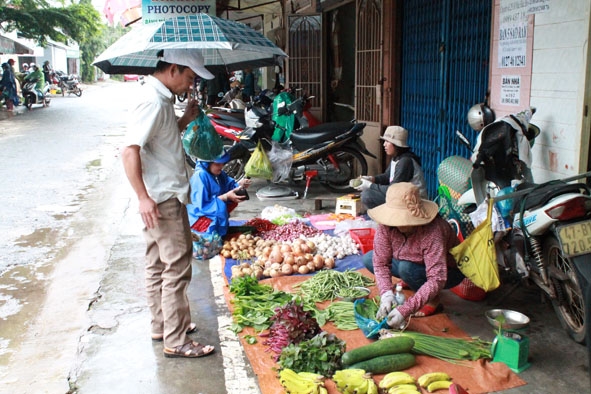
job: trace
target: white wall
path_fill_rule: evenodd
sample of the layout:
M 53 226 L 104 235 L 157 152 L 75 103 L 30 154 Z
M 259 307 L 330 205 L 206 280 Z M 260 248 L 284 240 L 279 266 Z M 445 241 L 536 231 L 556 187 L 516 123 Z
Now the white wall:
M 583 112 L 588 45 L 590 9 L 590 0 L 552 0 L 550 12 L 535 14 L 534 25 L 532 72 L 530 104 L 538 109 L 532 120 L 543 131 L 535 144 L 533 152 L 534 161 L 533 171 L 536 182 L 540 182 L 575 175 L 586 171 L 587 147 L 588 136 L 583 139 L 582 132 Z

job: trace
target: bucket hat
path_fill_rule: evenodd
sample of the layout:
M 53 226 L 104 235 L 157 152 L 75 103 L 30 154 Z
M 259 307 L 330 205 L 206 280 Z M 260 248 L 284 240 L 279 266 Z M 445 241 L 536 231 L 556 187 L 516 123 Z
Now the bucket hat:
M 407 145 L 408 132 L 406 129 L 400 126 L 390 126 L 386 128 L 384 135 L 380 138 L 402 148 L 406 148 L 410 146 Z
M 417 186 L 411 183 L 405 182 L 399 182 L 391 185 L 387 190 L 385 203 L 367 211 L 370 218 L 380 224 L 394 227 L 403 226 L 420 226 L 428 224 L 437 216 L 438 210 L 438 205 L 434 202 L 420 198 L 419 190 Z

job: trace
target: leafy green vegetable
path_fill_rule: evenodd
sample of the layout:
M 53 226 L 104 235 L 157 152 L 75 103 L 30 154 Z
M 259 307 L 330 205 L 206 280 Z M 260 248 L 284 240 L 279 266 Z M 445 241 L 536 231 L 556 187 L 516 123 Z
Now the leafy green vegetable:
M 284 305 L 294 298 L 291 294 L 274 290 L 271 286 L 259 284 L 257 279 L 249 276 L 238 278 L 234 278 L 230 287 L 230 292 L 236 295 L 231 301 L 234 305 L 234 310 L 232 314 L 234 319 L 231 329 L 236 333 L 241 332 L 246 325 L 252 327 L 257 331 L 263 331 L 271 326 L 271 317 L 275 313 L 275 309 Z
M 334 335 L 323 331 L 311 339 L 303 341 L 298 344 L 290 344 L 282 350 L 278 363 L 281 369 L 288 368 L 298 372 L 312 372 L 328 377 L 333 376 L 334 372 L 342 368 L 341 359 L 342 355 L 345 351 L 345 343 Z

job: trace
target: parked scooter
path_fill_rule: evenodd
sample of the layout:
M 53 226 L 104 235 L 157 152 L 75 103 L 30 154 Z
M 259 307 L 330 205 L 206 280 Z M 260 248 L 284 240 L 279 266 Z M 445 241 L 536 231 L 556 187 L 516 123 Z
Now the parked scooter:
M 314 127 L 302 128 L 292 131 L 287 141 L 281 140 L 280 148 L 291 150 L 291 167 L 287 169 L 285 179 L 294 182 L 306 180 L 307 187 L 311 179 L 316 179 L 331 191 L 339 192 L 350 190 L 349 181 L 362 175 L 367 175 L 368 167 L 364 154 L 376 159 L 376 156 L 368 151 L 361 138 L 366 123 L 346 122 L 325 123 Z M 270 113 L 256 109 L 264 114 L 264 118 L 258 118 L 257 129 L 247 128 L 240 136 L 241 142 L 231 149 L 232 160 L 225 165 L 224 170 L 231 176 L 238 179 L 244 176 L 245 165 L 260 140 L 265 150 L 271 151 L 274 139 L 273 135 L 278 125 L 268 119 Z M 290 111 L 286 106 L 281 112 L 286 115 Z
M 63 97 L 66 93 L 70 94 L 74 94 L 79 98 L 82 94 L 82 90 L 80 87 L 78 76 L 74 74 L 67 75 L 67 74 L 61 71 L 55 71 L 55 74 L 59 80 L 58 85 L 61 91 Z
M 49 106 L 51 99 L 50 86 L 47 82 L 44 86 L 42 91 L 38 92 L 35 88 L 37 81 L 35 80 L 29 80 L 31 81 L 26 81 L 22 88 L 22 94 L 24 98 L 24 104 L 28 109 L 32 109 L 33 104 L 42 104 L 44 107 Z
M 566 179 L 534 184 L 522 149 L 529 150 L 540 130 L 530 124 L 527 112 L 509 116 L 491 123 L 480 132 L 479 143 L 473 151 L 471 177 L 473 190 L 467 192 L 458 200 L 458 204 L 473 208 L 488 198 L 492 198 L 499 213 L 505 221 L 506 228 L 496 233 L 495 240 L 497 255 L 502 281 L 515 283 L 515 287 L 523 283 L 533 283 L 549 298 L 564 329 L 576 342 L 583 343 L 587 340 L 585 292 L 589 285 L 583 270 L 591 263 L 591 192 L 585 184 L 568 182 L 590 176 L 588 173 Z

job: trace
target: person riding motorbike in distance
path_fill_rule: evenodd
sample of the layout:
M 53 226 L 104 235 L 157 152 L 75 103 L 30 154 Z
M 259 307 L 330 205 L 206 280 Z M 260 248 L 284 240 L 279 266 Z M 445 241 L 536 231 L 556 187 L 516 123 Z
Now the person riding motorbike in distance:
M 32 70 L 29 74 L 25 76 L 24 81 L 30 81 L 35 82 L 36 80 L 35 90 L 37 94 L 39 101 L 41 101 L 43 97 L 42 91 L 45 86 L 45 78 L 43 73 L 35 63 L 30 63 L 30 69 Z
M 384 173 L 373 176 L 362 176 L 360 184 L 354 188 L 361 192 L 361 202 L 368 210 L 384 203 L 386 199 L 386 193 L 390 185 L 400 182 L 410 182 L 416 185 L 419 189 L 420 194 L 422 198 L 427 198 L 426 182 L 424 176 L 421 166 L 421 160 L 411 149 L 407 143 L 408 135 L 408 131 L 404 128 L 400 126 L 389 126 L 382 137 L 383 145 L 386 155 L 392 157 L 391 161 Z
M 458 268 L 456 263 L 449 250 L 460 242 L 449 223 L 438 214 L 438 205 L 432 201 L 421 199 L 418 187 L 408 182 L 399 182 L 388 187 L 385 203 L 367 211 L 368 215 L 379 224 L 374 239 L 374 250 L 363 255 L 363 263 L 370 272 L 374 273 L 381 298 L 380 306 L 376 316 L 377 321 L 386 318 L 390 327 L 399 328 L 409 316 L 424 317 L 436 313 L 442 309 L 438 295 L 442 289 L 455 287 L 465 278 Z M 401 305 L 396 305 L 393 289 L 392 276 L 400 279 L 415 293 Z

